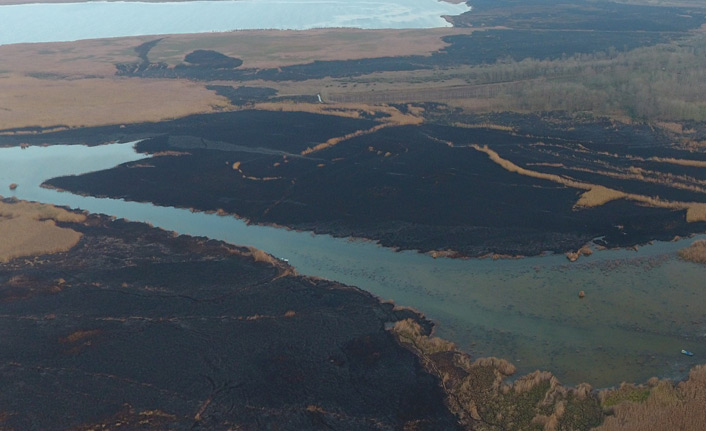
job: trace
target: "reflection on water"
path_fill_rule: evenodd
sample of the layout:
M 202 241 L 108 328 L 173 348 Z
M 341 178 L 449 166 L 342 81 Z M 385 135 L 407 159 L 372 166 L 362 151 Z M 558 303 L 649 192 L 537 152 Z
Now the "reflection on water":
M 566 383 L 590 382 L 596 386 L 610 386 L 625 381 L 643 381 L 654 375 L 679 378 L 706 353 L 706 308 L 705 293 L 706 267 L 680 261 L 675 253 L 693 240 L 653 244 L 634 251 L 619 250 L 601 251 L 570 264 L 562 255 L 512 260 L 464 260 L 438 259 L 412 252 L 395 252 L 365 241 L 354 241 L 260 226 L 249 226 L 234 218 L 138 203 L 78 196 L 40 188 L 39 183 L 51 177 L 102 169 L 144 157 L 134 153 L 130 144 L 116 144 L 96 147 L 62 146 L 0 149 L 0 187 L 19 198 L 53 203 L 150 223 L 180 233 L 212 237 L 238 244 L 251 245 L 287 259 L 300 273 L 321 276 L 354 285 L 402 305 L 413 306 L 438 322 L 437 335 L 452 340 L 475 356 L 499 356 L 512 360 L 523 373 L 537 369 L 551 370 Z M 697 354 L 692 359 L 679 354 L 682 348 Z M 20 184 L 13 193 L 6 188 L 12 182 Z M 584 299 L 577 298 L 580 290 L 587 292 Z

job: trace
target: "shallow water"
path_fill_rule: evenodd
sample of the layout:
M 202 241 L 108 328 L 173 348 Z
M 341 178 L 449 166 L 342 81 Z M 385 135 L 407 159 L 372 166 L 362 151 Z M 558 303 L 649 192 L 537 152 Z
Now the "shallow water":
M 219 32 L 253 29 L 283 29 L 300 30 L 318 28 L 339 28 L 344 27 L 370 29 L 430 28 L 451 26 L 442 16 L 447 15 L 458 15 L 471 9 L 463 3 L 453 4 L 431 0 L 224 0 L 216 1 L 157 2 L 92 2 L 18 5 L 0 6 L 0 44 L 69 41 L 89 39 L 145 35 Z
M 414 252 L 396 252 L 365 241 L 355 241 L 261 226 L 249 226 L 235 218 L 139 203 L 79 196 L 40 188 L 41 181 L 52 177 L 108 168 L 117 164 L 144 158 L 133 151 L 131 144 L 115 144 L 95 147 L 60 146 L 0 149 L 0 187 L 18 198 L 53 203 L 150 223 L 156 226 L 186 234 L 205 236 L 243 245 L 251 245 L 288 260 L 302 274 L 320 276 L 357 286 L 398 304 L 415 307 L 438 323 L 436 334 L 453 341 L 475 356 L 497 356 L 509 359 L 523 372 L 541 369 L 552 371 L 565 383 L 589 382 L 598 387 L 614 385 L 624 381 L 643 381 L 652 376 L 680 378 L 706 354 L 706 267 L 684 262 L 676 258 L 676 252 L 695 239 L 657 243 L 637 250 L 611 250 L 599 251 L 574 263 L 559 255 L 512 260 L 468 260 L 436 259 Z M 697 354 L 692 358 L 680 355 L 681 348 Z M 20 184 L 13 193 L 6 188 L 12 182 Z M 579 290 L 586 291 L 586 298 L 578 299 Z

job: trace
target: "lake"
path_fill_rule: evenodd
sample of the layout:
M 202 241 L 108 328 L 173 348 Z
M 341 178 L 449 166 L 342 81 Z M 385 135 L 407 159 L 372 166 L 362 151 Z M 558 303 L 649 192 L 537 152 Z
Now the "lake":
M 302 30 L 317 28 L 350 28 L 373 29 L 431 28 L 451 26 L 442 16 L 457 15 L 469 11 L 469 6 L 429 0 L 239 0 L 235 1 L 201 1 L 149 3 L 145 2 L 90 2 L 10 5 L 0 6 L 0 44 L 70 41 L 89 39 L 145 35 L 219 32 L 254 29 Z
M 263 226 L 250 226 L 235 218 L 143 203 L 80 196 L 42 188 L 40 184 L 48 178 L 109 168 L 117 164 L 144 158 L 129 143 L 89 147 L 78 145 L 0 149 L 0 186 L 4 195 L 67 206 L 153 224 L 163 229 L 257 247 L 289 261 L 301 274 L 321 276 L 359 287 L 398 304 L 417 308 L 438 324 L 435 334 L 451 340 L 474 356 L 497 356 L 510 359 L 522 373 L 538 369 L 553 371 L 564 383 L 589 382 L 598 387 L 610 386 L 625 381 L 643 381 L 652 376 L 680 378 L 706 354 L 706 303 L 703 299 L 706 267 L 682 261 L 675 254 L 695 239 L 658 243 L 633 250 L 602 250 L 573 263 L 560 255 L 508 260 L 471 260 L 440 259 L 409 251 L 396 252 L 367 241 L 357 241 Z M 692 359 L 679 354 L 682 348 L 697 353 Z M 6 187 L 12 182 L 20 184 L 13 192 Z M 578 299 L 579 290 L 586 291 L 586 298 Z

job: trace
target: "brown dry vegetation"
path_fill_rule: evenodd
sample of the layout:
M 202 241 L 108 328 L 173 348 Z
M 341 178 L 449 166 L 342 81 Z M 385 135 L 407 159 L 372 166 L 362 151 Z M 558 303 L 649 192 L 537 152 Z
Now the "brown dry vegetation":
M 403 113 L 395 107 L 384 105 L 370 105 L 347 103 L 334 103 L 320 104 L 283 102 L 285 103 L 277 103 L 266 102 L 253 105 L 256 109 L 273 111 L 292 112 L 304 112 L 328 115 L 332 115 L 349 118 L 363 118 L 363 112 L 369 115 L 384 114 L 382 118 L 383 123 L 366 130 L 359 130 L 342 136 L 330 138 L 325 142 L 304 150 L 301 154 L 306 155 L 328 148 L 355 137 L 374 133 L 386 127 L 406 125 L 417 125 L 423 122 L 423 108 L 408 105 L 408 113 Z
M 49 219 L 60 222 L 69 222 L 77 223 L 85 221 L 85 215 L 69 211 L 52 205 L 33 202 L 22 201 L 12 202 L 0 201 L 0 217 L 7 218 L 16 218 L 23 217 L 38 220 L 47 220 Z
M 384 128 L 390 126 L 387 124 L 381 124 L 366 130 L 359 130 L 348 134 L 343 136 L 330 138 L 325 142 L 309 148 L 301 152 L 302 155 L 308 155 L 315 152 L 334 146 L 341 142 L 357 137 L 365 135 L 374 133 Z
M 166 120 L 195 113 L 218 111 L 228 106 L 227 100 L 197 84 L 175 80 L 105 79 L 92 78 L 69 81 L 65 80 L 41 79 L 24 76 L 0 77 L 0 122 L 4 128 L 15 128 L 32 126 L 49 127 L 57 125 L 66 125 L 76 127 Z
M 647 160 L 656 162 L 674 164 L 683 166 L 700 167 L 706 167 L 706 161 L 681 159 L 669 158 L 652 157 Z
M 409 112 L 405 114 L 399 111 L 397 108 L 383 104 L 379 105 L 370 105 L 359 103 L 328 103 L 324 104 L 312 103 L 271 102 L 255 103 L 253 107 L 261 110 L 287 112 L 303 112 L 326 115 L 331 115 L 349 118 L 363 118 L 363 114 L 371 115 L 382 114 L 385 116 L 380 120 L 392 125 L 414 125 L 421 124 L 424 120 L 422 116 L 424 109 L 419 107 L 408 106 Z
M 598 185 L 581 182 L 557 175 L 538 172 L 521 167 L 508 160 L 504 159 L 486 145 L 482 147 L 474 144 L 470 146 L 476 150 L 487 154 L 491 160 L 509 171 L 535 178 L 547 180 L 570 187 L 588 191 L 583 193 L 575 205 L 576 209 L 599 206 L 616 199 L 625 199 L 649 206 L 677 210 L 686 210 L 686 222 L 693 222 L 706 221 L 706 204 L 698 202 L 669 201 L 654 197 L 623 192 Z
M 59 343 L 73 343 L 98 335 L 103 331 L 100 330 L 80 330 L 72 333 L 64 337 L 59 338 Z
M 257 262 L 264 262 L 269 263 L 273 265 L 277 265 L 280 263 L 279 260 L 262 250 L 253 247 L 249 247 L 251 257 Z
M 582 256 L 589 256 L 593 254 L 593 250 L 587 245 L 585 245 L 575 252 L 567 252 L 566 255 L 568 260 L 572 262 L 574 262 L 580 258 Z
M 564 169 L 579 172 L 590 173 L 613 178 L 627 180 L 635 180 L 649 183 L 658 184 L 673 188 L 706 194 L 706 181 L 683 175 L 679 175 L 654 171 L 636 167 L 630 167 L 624 172 L 600 170 L 577 167 L 569 167 L 563 166 Z
M 702 431 L 706 429 L 706 366 L 700 365 L 692 369 L 687 380 L 676 385 L 668 381 L 654 382 L 646 397 L 640 396 L 637 401 L 628 400 L 615 404 L 613 416 L 607 418 L 602 426 L 598 427 L 594 431 L 670 431 L 674 430 L 689 431 Z M 605 395 L 601 398 L 606 399 Z
M 65 43 L 18 44 L 0 46 L 0 56 L 3 60 L 2 72 L 0 72 L 0 123 L 3 129 L 36 126 L 47 127 L 62 125 L 73 127 L 163 120 L 198 113 L 219 110 L 229 105 L 226 99 L 206 89 L 203 85 L 179 80 L 147 80 L 115 77 L 115 63 L 135 61 L 137 57 L 133 48 L 150 39 L 146 37 L 94 40 Z
M 447 45 L 441 38 L 448 35 L 467 34 L 476 30 L 456 28 L 437 28 L 432 29 L 380 30 L 340 29 L 317 29 L 302 31 L 264 30 L 253 30 L 211 34 L 173 35 L 162 41 L 150 51 L 150 60 L 174 64 L 182 62 L 185 54 L 197 49 L 215 50 L 229 56 L 237 57 L 243 60 L 243 67 L 254 68 L 269 68 L 329 60 L 343 60 L 395 56 L 420 55 L 428 55 L 443 48 Z
M 6 262 L 15 258 L 67 251 L 77 244 L 81 237 L 80 233 L 70 229 L 56 226 L 56 222 L 80 222 L 86 219 L 84 215 L 70 212 L 50 205 L 26 202 L 12 203 L 0 202 L 0 244 L 0 262 Z
M 481 358 L 473 362 L 468 355 L 458 351 L 452 344 L 423 334 L 422 328 L 412 319 L 396 323 L 392 329 L 399 341 L 417 354 L 427 370 L 438 377 L 448 397 L 449 408 L 457 415 L 464 429 L 489 431 L 517 429 L 543 431 L 574 430 L 615 431 L 651 430 L 660 431 L 682 430 L 689 431 L 704 431 L 706 425 L 706 365 L 693 367 L 688 380 L 675 385 L 665 380 L 651 379 L 648 385 L 623 384 L 618 388 L 595 392 L 589 384 L 581 384 L 572 388 L 565 387 L 548 371 L 536 371 L 508 383 L 508 377 L 515 373 L 515 367 L 505 360 L 496 358 Z
M 115 64 L 138 60 L 135 47 L 157 36 L 146 36 L 71 42 L 5 45 L 0 47 L 3 66 L 0 72 L 0 123 L 4 129 L 38 126 L 46 128 L 61 125 L 76 127 L 164 120 L 199 113 L 212 112 L 232 108 L 226 99 L 205 88 L 210 82 L 197 83 L 185 80 L 129 79 L 115 76 Z M 419 30 L 374 30 L 336 29 L 295 32 L 289 31 L 240 31 L 227 33 L 167 36 L 149 52 L 150 61 L 173 65 L 183 62 L 186 54 L 197 49 L 210 49 L 243 59 L 244 67 L 265 68 L 307 63 L 318 60 L 335 60 L 412 55 L 428 55 L 446 46 L 442 36 L 471 32 L 471 29 L 442 28 Z M 276 87 L 283 95 L 318 93 L 333 80 L 324 79 L 294 83 L 272 83 L 252 82 L 247 85 Z
M 583 384 L 573 388 L 564 388 L 550 372 L 535 371 L 508 384 L 507 378 L 516 372 L 515 367 L 507 361 L 499 358 L 481 358 L 473 362 L 468 355 L 458 351 L 452 344 L 423 334 L 421 327 L 411 319 L 394 324 L 392 331 L 402 343 L 418 355 L 427 370 L 438 377 L 448 397 L 447 402 L 449 407 L 458 417 L 464 429 L 488 431 L 494 431 L 515 429 L 544 431 L 565 430 L 588 430 L 592 427 L 600 424 L 603 419 L 603 413 L 597 396 L 589 385 Z
M 679 251 L 679 256 L 683 259 L 688 261 L 697 263 L 706 264 L 706 240 L 697 240 L 688 247 Z
M 597 207 L 614 200 L 625 198 L 626 194 L 622 192 L 602 186 L 595 186 L 582 194 L 576 204 L 577 207 Z

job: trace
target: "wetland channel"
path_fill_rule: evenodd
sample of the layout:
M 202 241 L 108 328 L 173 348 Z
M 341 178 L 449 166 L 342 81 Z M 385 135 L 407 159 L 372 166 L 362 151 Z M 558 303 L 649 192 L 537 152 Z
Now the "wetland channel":
M 706 354 L 706 301 L 702 301 L 706 267 L 680 260 L 676 253 L 695 239 L 656 243 L 633 250 L 601 250 L 571 263 L 562 254 L 518 259 L 434 259 L 429 255 L 380 247 L 374 242 L 344 239 L 265 226 L 250 225 L 233 217 L 115 199 L 86 197 L 39 187 L 45 180 L 59 176 L 86 173 L 145 158 L 129 143 L 94 146 L 66 145 L 0 148 L 0 180 L 5 196 L 60 205 L 151 224 L 162 229 L 256 247 L 288 261 L 299 273 L 327 278 L 359 287 L 395 304 L 417 308 L 437 324 L 434 334 L 452 341 L 475 357 L 494 356 L 508 359 L 518 367 L 518 375 L 538 369 L 552 371 L 563 383 L 574 384 L 585 381 L 597 387 L 613 386 L 623 381 L 644 381 L 652 376 L 680 378 Z M 681 348 L 697 353 L 693 358 L 680 355 Z M 11 182 L 19 185 L 13 192 L 6 188 Z M 577 298 L 580 290 L 586 291 L 586 298 Z

